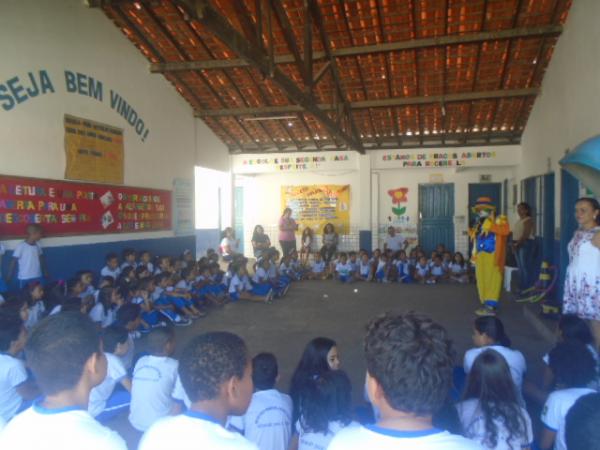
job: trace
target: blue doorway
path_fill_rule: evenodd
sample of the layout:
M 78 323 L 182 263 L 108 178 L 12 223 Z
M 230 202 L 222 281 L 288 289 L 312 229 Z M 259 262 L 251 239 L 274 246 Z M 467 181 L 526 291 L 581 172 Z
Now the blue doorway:
M 449 251 L 454 252 L 454 184 L 419 184 L 419 243 L 428 254 L 432 252 L 438 244 L 443 244 Z

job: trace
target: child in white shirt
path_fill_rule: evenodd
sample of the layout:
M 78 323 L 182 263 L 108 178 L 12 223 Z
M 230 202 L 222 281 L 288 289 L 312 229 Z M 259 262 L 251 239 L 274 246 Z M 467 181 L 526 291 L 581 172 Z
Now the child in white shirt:
M 438 254 L 434 258 L 430 267 L 430 276 L 426 283 L 431 284 L 436 284 L 445 281 L 447 278 L 447 272 L 443 264 L 442 259 Z
M 17 450 L 44 449 L 79 450 L 83 449 L 126 450 L 126 444 L 117 433 L 99 424 L 86 410 L 91 389 L 102 382 L 106 374 L 106 359 L 102 351 L 99 337 L 96 328 L 89 318 L 77 312 L 58 313 L 41 321 L 34 329 L 29 337 L 26 350 L 28 364 L 43 394 L 43 399 L 11 420 L 0 434 L 0 448 Z
M 42 248 L 39 243 L 42 236 L 42 227 L 36 224 L 31 224 L 26 227 L 27 237 L 23 242 L 19 243 L 13 252 L 13 258 L 9 266 L 8 281 L 12 278 L 16 264 L 18 267 L 18 272 L 17 276 L 19 289 L 23 289 L 28 284 L 35 281 L 43 282 L 43 276 L 47 276 Z
M 271 302 L 273 295 L 273 290 L 269 284 L 258 284 L 253 286 L 247 275 L 246 268 L 244 263 L 236 263 L 233 267 L 234 274 L 229 285 L 229 297 L 234 301 L 241 300 L 247 300 L 259 302 Z
M 106 277 L 104 276 L 109 276 L 113 278 L 115 283 L 119 277 L 121 273 L 121 268 L 120 270 L 119 264 L 118 257 L 116 253 L 108 253 L 105 258 L 106 265 L 101 269 L 101 276 Z
M 449 271 L 450 281 L 453 282 L 463 284 L 468 283 L 469 279 L 468 274 L 468 266 L 461 252 L 455 252 L 453 260 L 449 265 Z
M 255 391 L 245 416 L 233 416 L 228 419 L 228 428 L 240 432 L 249 440 L 254 443 L 262 450 L 288 450 L 291 435 L 292 405 L 291 398 L 275 389 L 275 385 L 278 379 L 278 368 L 277 361 L 274 355 L 269 353 L 260 353 L 252 359 L 252 377 Z
M 258 450 L 258 447 L 239 434 L 227 431 L 224 427 L 228 416 L 245 414 L 252 397 L 252 371 L 247 349 L 243 340 L 237 336 L 227 332 L 212 332 L 195 337 L 182 352 L 179 368 L 181 383 L 191 404 L 189 410 L 182 415 L 165 418 L 155 423 L 142 437 L 138 450 L 163 450 L 172 448 L 178 450 L 195 450 L 199 447 L 212 450 Z
M 27 318 L 24 322 L 24 327 L 28 330 L 32 329 L 41 319 L 46 310 L 45 305 L 43 300 L 44 296 L 44 289 L 41 283 L 37 282 L 28 284 L 23 294 L 26 300 L 28 307 L 28 314 Z
M 417 282 L 421 284 L 425 284 L 430 278 L 430 270 L 429 265 L 425 256 L 421 256 L 415 266 L 414 273 L 414 277 Z
M 159 419 L 179 412 L 178 405 L 173 401 L 172 396 L 177 376 L 178 361 L 170 357 L 174 353 L 175 343 L 173 328 L 156 328 L 148 336 L 148 350 L 150 354 L 142 357 L 137 361 L 133 373 L 129 421 L 134 428 L 140 431 L 145 431 Z
M 131 381 L 124 366 L 120 358 L 128 352 L 128 333 L 125 328 L 117 326 L 112 326 L 105 329 L 102 334 L 103 349 L 107 360 L 107 372 L 106 376 L 101 384 L 92 389 L 90 396 L 88 407 L 88 412 L 100 422 L 104 424 L 121 413 L 121 412 L 129 407 L 131 400 Z M 115 391 L 116 384 L 120 384 L 124 389 Z
M 363 251 L 358 265 L 358 269 L 356 273 L 356 279 L 363 281 L 370 281 L 372 276 L 372 262 L 370 261 L 367 253 Z
M 314 254 L 314 260 L 311 265 L 310 272 L 308 273 L 307 278 L 315 280 L 318 279 L 325 279 L 326 275 L 325 268 L 326 270 L 326 264 L 323 260 L 319 251 Z
M 335 271 L 337 275 L 338 280 L 344 283 L 349 283 L 353 281 L 353 276 L 352 265 L 348 262 L 347 253 L 340 253 L 339 257 L 339 261 L 335 267 Z
M 123 250 L 122 256 L 123 258 L 123 262 L 120 267 L 122 271 L 125 267 L 130 267 L 134 269 L 138 268 L 137 267 L 136 256 L 135 250 L 130 248 L 128 249 Z

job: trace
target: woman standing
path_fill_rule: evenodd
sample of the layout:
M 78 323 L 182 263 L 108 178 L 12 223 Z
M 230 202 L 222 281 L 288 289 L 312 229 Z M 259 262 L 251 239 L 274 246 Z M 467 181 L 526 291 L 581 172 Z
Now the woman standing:
M 253 247 L 253 252 L 256 259 L 260 258 L 264 255 L 266 250 L 267 250 L 271 247 L 271 243 L 268 235 L 264 234 L 264 228 L 260 225 L 256 225 L 254 229 L 251 242 Z
M 279 218 L 279 240 L 282 251 L 282 258 L 288 256 L 292 251 L 296 251 L 296 241 L 295 232 L 298 228 L 297 224 L 291 216 L 293 211 L 288 207 L 284 209 L 282 216 Z
M 330 263 L 331 259 L 337 250 L 338 240 L 339 240 L 338 235 L 335 231 L 334 227 L 330 222 L 324 226 L 322 241 L 323 245 L 320 251 L 321 255 L 323 259 L 327 265 Z
M 568 246 L 569 260 L 564 289 L 563 314 L 574 314 L 581 318 L 589 321 L 598 348 L 600 344 L 600 205 L 596 199 L 590 198 L 580 198 L 575 204 L 575 216 L 579 226 Z
M 519 271 L 520 290 L 522 291 L 532 286 L 534 282 L 532 278 L 533 269 L 534 235 L 535 229 L 534 222 L 531 216 L 531 208 L 529 204 L 522 202 L 517 205 L 517 212 L 519 216 L 519 220 L 515 224 L 513 228 L 512 239 L 512 247 Z

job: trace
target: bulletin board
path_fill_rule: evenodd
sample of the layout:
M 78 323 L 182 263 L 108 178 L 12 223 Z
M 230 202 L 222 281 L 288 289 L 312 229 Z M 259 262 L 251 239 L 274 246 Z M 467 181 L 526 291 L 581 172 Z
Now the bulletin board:
M 288 206 L 293 212 L 292 216 L 299 225 L 299 234 L 305 227 L 310 227 L 317 233 L 321 233 L 325 224 L 332 223 L 339 234 L 348 234 L 350 225 L 350 185 L 303 185 L 299 186 L 281 186 L 281 210 Z
M 113 183 L 122 184 L 124 180 L 124 142 L 122 129 L 94 121 L 64 114 L 66 164 L 65 179 L 97 182 L 102 183 Z
M 33 178 L 6 176 L 0 175 L 0 237 L 19 237 L 24 235 L 27 224 L 41 224 L 45 236 L 52 236 L 169 230 L 172 226 L 172 191 L 133 187 L 129 187 Z

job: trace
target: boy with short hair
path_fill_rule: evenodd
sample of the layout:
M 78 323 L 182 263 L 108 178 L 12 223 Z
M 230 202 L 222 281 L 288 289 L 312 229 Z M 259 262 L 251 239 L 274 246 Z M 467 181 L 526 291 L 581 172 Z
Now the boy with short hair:
M 95 326 L 89 318 L 77 312 L 64 312 L 45 318 L 33 329 L 26 346 L 27 361 L 44 395 L 44 399 L 14 418 L 0 434 L 0 448 L 14 450 L 49 449 L 74 450 L 86 449 L 101 450 L 126 450 L 126 444 L 118 434 L 96 422 L 86 410 L 91 389 L 101 383 L 106 374 L 106 359 L 102 351 L 100 340 Z
M 600 393 L 594 393 L 580 397 L 569 411 L 566 417 L 566 442 L 568 450 L 600 450 L 600 420 Z
M 7 280 L 11 280 L 16 266 L 18 265 L 18 270 L 17 277 L 19 290 L 23 289 L 27 285 L 32 282 L 43 282 L 43 278 L 48 276 L 43 255 L 43 251 L 39 241 L 42 236 L 42 229 L 40 225 L 36 224 L 29 224 L 26 229 L 27 236 L 25 240 L 18 244 L 13 253 L 13 258 L 10 263 Z
M 138 265 L 136 261 L 136 253 L 134 249 L 130 248 L 127 248 L 122 251 L 123 262 L 120 267 L 122 271 L 125 267 L 131 267 L 134 269 L 136 269 Z
M 101 384 L 93 388 L 91 392 L 88 406 L 88 410 L 90 414 L 102 423 L 106 423 L 117 415 L 130 405 L 131 397 L 131 381 L 127 374 L 127 371 L 120 358 L 128 352 L 128 333 L 126 329 L 122 327 L 113 325 L 105 329 L 102 334 L 103 349 L 107 360 L 107 374 Z M 121 384 L 125 390 L 114 391 L 117 384 Z
M 228 415 L 242 415 L 246 412 L 252 396 L 252 388 L 251 367 L 246 346 L 242 338 L 227 332 L 213 332 L 198 336 L 191 341 L 182 353 L 179 370 L 182 385 L 191 401 L 190 410 L 180 416 L 166 418 L 154 424 L 143 436 L 138 450 L 194 450 L 200 447 L 213 450 L 235 449 L 240 450 L 258 450 L 255 445 L 239 434 L 227 431 L 224 426 Z
M 132 426 L 140 431 L 146 431 L 156 420 L 169 415 L 178 412 L 178 408 L 172 397 L 177 375 L 178 361 L 170 357 L 175 349 L 175 338 L 173 328 L 155 328 L 148 336 L 147 342 L 149 355 L 141 357 L 136 363 L 133 373 L 131 396 L 131 408 L 129 419 Z
M 482 450 L 479 445 L 462 437 L 434 428 L 432 422 L 432 415 L 442 407 L 452 383 L 453 358 L 450 341 L 444 328 L 424 316 L 413 313 L 402 314 L 388 313 L 373 320 L 368 326 L 364 346 L 367 368 L 366 388 L 370 401 L 379 413 L 379 421 L 374 425 L 345 428 L 334 437 L 329 446 L 329 450 L 349 450 L 370 449 L 389 450 L 417 449 Z
M 106 254 L 105 261 L 106 265 L 101 269 L 101 276 L 104 277 L 108 276 L 112 277 L 115 281 L 119 278 L 121 271 L 119 264 L 118 257 L 116 253 L 110 253 Z
M 292 402 L 291 397 L 276 390 L 275 385 L 279 377 L 276 357 L 270 353 L 260 353 L 252 359 L 252 378 L 255 391 L 245 416 L 230 416 L 228 423 L 229 427 L 241 433 L 249 440 L 254 443 L 262 450 L 287 450 L 290 442 L 292 422 Z

